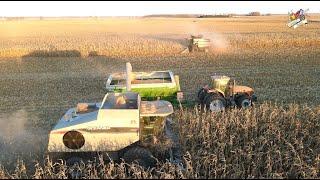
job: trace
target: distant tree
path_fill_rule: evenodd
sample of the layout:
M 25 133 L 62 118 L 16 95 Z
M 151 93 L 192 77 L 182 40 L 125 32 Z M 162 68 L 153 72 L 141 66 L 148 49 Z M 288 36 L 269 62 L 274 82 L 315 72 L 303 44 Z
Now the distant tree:
M 231 14 L 217 14 L 219 15 L 215 14 L 217 15 L 201 15 L 197 17 L 200 18 L 226 18 L 234 16 Z
M 251 12 L 247 15 L 252 16 L 260 16 L 262 14 L 260 12 L 256 11 L 255 12 Z

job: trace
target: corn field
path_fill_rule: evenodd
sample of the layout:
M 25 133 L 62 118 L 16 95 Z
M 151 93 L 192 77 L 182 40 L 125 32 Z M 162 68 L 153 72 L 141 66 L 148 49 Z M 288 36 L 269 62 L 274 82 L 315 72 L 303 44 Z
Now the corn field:
M 196 108 L 185 111 L 176 111 L 175 118 L 177 121 L 176 127 L 179 132 L 181 137 L 180 141 L 183 148 L 184 156 L 185 169 L 183 170 L 176 165 L 166 162 L 159 163 L 156 167 L 149 169 L 144 169 L 137 165 L 124 163 L 116 164 L 114 162 L 106 163 L 98 159 L 95 161 L 68 168 L 63 162 L 52 163 L 48 157 L 44 161 L 35 163 L 32 173 L 28 174 L 28 167 L 25 166 L 23 161 L 18 161 L 15 170 L 10 173 L 1 167 L 0 172 L 0 178 L 66 178 L 69 171 L 79 171 L 79 178 L 319 178 L 320 174 L 320 150 L 319 146 L 320 140 L 319 132 L 320 128 L 320 109 L 292 104 L 284 107 L 276 104 L 265 103 L 251 109 L 245 110 L 232 110 L 224 113 L 212 114 L 200 113 Z
M 0 21 L 0 178 L 67 178 L 70 172 L 76 172 L 78 178 L 263 178 L 320 178 L 320 92 L 320 25 L 316 16 L 310 17 L 310 24 L 293 30 L 286 28 L 286 16 L 267 16 L 261 17 L 227 18 L 148 18 L 126 19 L 109 18 L 94 20 L 44 20 Z M 145 169 L 135 164 L 105 162 L 100 159 L 73 167 L 67 167 L 63 161 L 53 162 L 46 154 L 49 132 L 66 110 L 74 106 L 79 102 L 100 102 L 105 94 L 105 79 L 109 73 L 125 70 L 125 62 L 131 62 L 134 71 L 171 70 L 180 77 L 180 84 L 187 100 L 191 101 L 195 100 L 197 90 L 206 84 L 210 84 L 210 75 L 221 73 L 235 78 L 238 84 L 252 87 L 258 97 L 258 103 L 250 109 L 244 110 L 234 109 L 214 114 L 201 112 L 195 107 L 177 108 L 173 116 L 176 131 L 179 133 L 185 169 L 180 169 L 177 165 L 160 160 L 155 168 Z M 184 38 L 196 33 L 203 34 L 212 40 L 212 47 L 208 53 L 200 53 L 180 54 L 186 47 Z

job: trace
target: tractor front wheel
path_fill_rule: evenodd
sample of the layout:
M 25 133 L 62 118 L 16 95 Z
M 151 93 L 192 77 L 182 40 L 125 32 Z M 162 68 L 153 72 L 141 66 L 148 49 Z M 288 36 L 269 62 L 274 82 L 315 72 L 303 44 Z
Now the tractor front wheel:
M 251 100 L 248 95 L 243 95 L 239 96 L 236 100 L 236 104 L 238 108 L 247 108 L 251 106 L 252 104 Z

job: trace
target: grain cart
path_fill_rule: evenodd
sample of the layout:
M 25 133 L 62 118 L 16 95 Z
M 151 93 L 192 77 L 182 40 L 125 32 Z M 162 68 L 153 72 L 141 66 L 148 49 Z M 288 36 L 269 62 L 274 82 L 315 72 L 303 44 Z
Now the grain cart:
M 127 86 L 128 91 L 119 93 L 115 92 L 106 93 L 101 103 L 78 103 L 77 107 L 69 109 L 50 132 L 49 137 L 48 149 L 49 155 L 55 159 L 66 159 L 68 165 L 71 165 L 81 160 L 81 158 L 91 156 L 98 152 L 107 152 L 110 158 L 116 160 L 122 158 L 128 163 L 135 161 L 146 167 L 154 165 L 155 161 L 149 148 L 154 144 L 154 139 L 162 132 L 167 132 L 169 140 L 175 133 L 169 130 L 172 123 L 170 116 L 173 112 L 173 107 L 171 103 L 163 100 L 149 101 L 142 101 L 139 93 L 131 92 L 130 82 Z M 177 151 L 173 152 L 171 150 L 176 148 L 177 143 L 176 138 L 171 141 L 175 142 L 170 148 L 171 155 L 177 155 Z M 177 162 L 176 157 L 170 157 L 173 161 Z M 127 75 L 130 67 L 127 63 Z M 128 75 L 126 80 L 130 79 Z
M 203 35 L 199 35 L 197 36 L 191 35 L 191 37 L 187 39 L 185 40 L 187 40 L 188 48 L 189 52 L 208 52 L 210 45 L 210 39 L 205 39 L 204 40 Z
M 199 90 L 197 94 L 198 100 L 201 105 L 207 109 L 211 110 L 213 112 L 217 112 L 225 110 L 226 107 L 231 107 L 246 108 L 252 105 L 257 99 L 253 89 L 249 87 L 236 85 L 235 80 L 227 76 L 221 75 L 215 75 L 211 76 L 212 84 L 212 89 L 207 85 L 203 87 Z
M 141 96 L 142 100 L 151 100 L 160 99 L 169 101 L 172 103 L 177 103 L 177 100 L 183 101 L 183 93 L 180 88 L 179 80 L 179 76 L 174 74 L 172 71 L 166 70 L 168 71 L 160 71 L 138 72 L 132 72 L 130 81 L 132 89 L 131 92 L 137 92 Z M 105 89 L 106 87 L 107 92 L 126 92 L 126 73 L 123 72 L 111 73 L 107 78 L 106 83 Z

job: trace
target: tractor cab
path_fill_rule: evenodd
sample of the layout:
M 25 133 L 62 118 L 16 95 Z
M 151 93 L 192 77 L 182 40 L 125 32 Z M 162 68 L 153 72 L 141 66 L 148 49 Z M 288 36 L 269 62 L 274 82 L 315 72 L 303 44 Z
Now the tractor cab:
M 227 97 L 233 96 L 239 94 L 248 94 L 248 96 L 252 96 L 254 92 L 255 91 L 251 88 L 246 86 L 242 86 L 236 85 L 236 83 L 235 79 L 229 77 L 224 75 L 214 75 L 216 76 L 211 76 L 212 82 L 212 86 L 215 91 L 219 92 L 222 96 Z
M 212 84 L 212 88 L 220 93 L 224 96 L 226 96 L 227 95 L 229 91 L 229 87 L 231 78 L 227 76 L 221 75 L 223 76 L 217 75 L 213 75 L 215 76 L 211 76 Z

